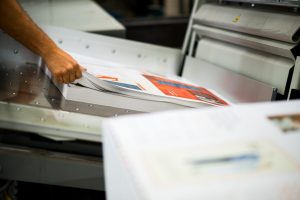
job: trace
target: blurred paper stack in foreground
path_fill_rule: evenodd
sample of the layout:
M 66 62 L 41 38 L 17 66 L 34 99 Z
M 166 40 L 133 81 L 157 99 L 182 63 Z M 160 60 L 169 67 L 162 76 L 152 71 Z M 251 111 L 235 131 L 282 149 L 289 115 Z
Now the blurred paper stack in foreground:
M 283 102 L 255 104 L 248 104 L 223 108 L 210 108 L 198 110 L 188 110 L 130 116 L 107 120 L 104 124 L 105 133 L 104 138 L 105 171 L 107 200 L 136 200 L 172 200 L 221 199 L 300 199 L 300 101 Z

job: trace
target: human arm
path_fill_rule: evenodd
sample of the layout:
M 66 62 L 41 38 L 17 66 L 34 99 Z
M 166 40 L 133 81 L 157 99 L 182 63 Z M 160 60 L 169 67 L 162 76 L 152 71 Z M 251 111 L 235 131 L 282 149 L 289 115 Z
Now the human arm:
M 0 0 L 0 28 L 28 48 L 34 52 L 42 57 L 46 63 L 53 76 L 58 82 L 63 83 L 68 83 L 72 82 L 76 79 L 81 77 L 81 72 L 83 68 L 68 54 L 57 46 L 32 20 L 21 7 L 16 0 Z

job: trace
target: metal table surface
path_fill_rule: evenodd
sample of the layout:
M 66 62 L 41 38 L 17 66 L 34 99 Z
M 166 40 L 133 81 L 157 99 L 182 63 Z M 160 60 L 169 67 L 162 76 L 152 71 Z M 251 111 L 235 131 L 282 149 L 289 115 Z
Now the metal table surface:
M 1 108 L 0 118 L 9 120 L 8 122 L 2 120 L 0 124 L 0 178 L 49 184 L 83 188 L 98 190 L 104 190 L 104 185 L 102 155 L 102 142 L 89 140 L 61 141 L 53 140 L 42 136 L 36 132 L 46 132 L 59 130 L 40 126 L 35 126 L 36 131 L 30 131 L 33 126 L 39 124 L 34 121 L 41 114 L 49 112 L 61 114 L 69 113 L 69 118 L 64 119 L 67 121 L 73 117 L 77 120 L 69 123 L 74 123 L 74 128 L 67 122 L 58 132 L 64 133 L 78 128 L 78 122 L 94 124 L 99 117 L 99 121 L 104 118 L 137 113 L 137 111 L 123 109 L 66 100 L 43 72 L 38 68 L 36 64 L 26 63 L 25 65 L 15 66 L 0 66 L 0 103 Z M 20 120 L 24 120 L 28 123 L 20 127 L 17 120 L 18 113 L 22 108 L 23 114 Z M 91 131 L 97 131 L 98 128 L 91 127 L 84 129 L 83 133 Z M 40 117 L 41 122 L 45 122 L 46 118 Z M 80 136 L 84 138 L 84 133 Z
M 34 106 L 39 107 L 55 109 L 92 115 L 103 117 L 111 117 L 128 114 L 139 113 L 136 111 L 130 110 L 98 105 L 93 104 L 89 104 L 82 102 L 77 102 L 64 99 L 64 98 L 56 87 L 52 83 L 46 75 L 34 64 L 28 64 L 20 66 L 0 66 L 0 78 L 1 82 L 0 89 L 0 101 Z

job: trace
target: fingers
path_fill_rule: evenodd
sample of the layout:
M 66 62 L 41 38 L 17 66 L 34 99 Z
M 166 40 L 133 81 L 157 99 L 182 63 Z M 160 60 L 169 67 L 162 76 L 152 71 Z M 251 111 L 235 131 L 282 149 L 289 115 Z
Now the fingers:
M 65 72 L 64 72 L 62 76 L 63 80 L 63 83 L 67 84 L 70 83 L 70 76 L 68 71 L 67 71 Z
M 64 83 L 66 84 L 71 83 L 77 79 L 81 77 L 81 67 L 76 63 L 75 65 L 71 65 L 66 67 L 61 67 L 55 70 L 57 71 L 53 72 L 53 76 L 59 84 L 60 83 Z
M 67 84 L 72 82 L 75 81 L 76 78 L 80 78 L 81 76 L 81 74 L 80 69 L 78 64 L 76 63 L 70 66 L 66 67 L 67 68 L 63 70 L 63 74 L 62 76 L 63 78 L 63 82 Z M 79 71 L 80 73 L 78 73 Z
M 78 64 L 78 69 L 76 71 L 76 79 L 79 78 L 83 77 L 82 76 L 82 73 L 84 68 L 79 65 Z
M 61 84 L 64 83 L 63 78 L 62 76 L 57 76 L 59 77 L 54 77 L 57 81 L 57 82 Z
M 84 68 L 79 65 L 72 57 L 62 50 L 60 49 L 55 49 L 57 50 L 53 51 L 45 56 L 45 60 L 48 67 L 52 73 L 53 77 L 55 78 L 58 83 L 63 83 L 67 84 L 72 82 L 81 77 L 82 76 L 82 72 Z
M 75 81 L 76 77 L 76 71 L 71 71 L 69 74 L 69 79 L 70 83 L 74 81 Z
M 87 69 L 81 66 L 80 67 L 81 72 L 87 71 Z

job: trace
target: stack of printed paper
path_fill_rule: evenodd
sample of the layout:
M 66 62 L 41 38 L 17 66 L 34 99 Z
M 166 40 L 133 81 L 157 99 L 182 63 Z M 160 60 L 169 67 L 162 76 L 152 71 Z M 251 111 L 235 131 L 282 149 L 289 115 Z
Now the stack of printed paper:
M 217 199 L 299 199 L 300 193 L 300 101 L 283 102 L 243 105 L 218 108 L 211 108 L 195 110 L 186 110 L 130 116 L 106 120 L 104 124 L 104 143 L 106 190 L 108 200 L 184 200 Z
M 102 91 L 111 92 L 124 95 L 131 97 L 155 101 L 159 101 L 173 103 L 193 107 L 201 107 L 204 105 L 211 105 L 220 106 L 229 105 L 229 103 L 223 99 L 215 92 L 203 87 L 193 84 L 156 75 L 141 72 L 136 70 L 113 67 L 106 67 L 89 65 L 87 68 L 87 72 L 84 73 L 84 78 L 77 82 L 81 84 L 81 85 Z

